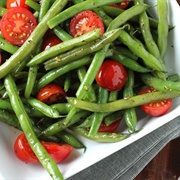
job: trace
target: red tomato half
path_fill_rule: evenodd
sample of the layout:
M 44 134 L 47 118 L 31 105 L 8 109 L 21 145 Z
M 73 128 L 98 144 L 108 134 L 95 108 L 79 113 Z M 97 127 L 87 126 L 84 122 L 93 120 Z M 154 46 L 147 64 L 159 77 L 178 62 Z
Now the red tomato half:
M 61 144 L 61 145 L 57 143 L 51 142 L 47 142 L 41 141 L 42 144 L 47 151 L 56 163 L 59 163 L 63 161 L 69 156 L 73 149 L 71 145 L 65 144 Z
M 49 84 L 45 86 L 41 89 L 40 90 L 37 95 L 36 98 L 41 101 L 45 103 L 50 105 L 51 104 L 64 101 L 64 100 L 66 96 L 66 94 L 63 88 L 62 89 L 59 85 L 55 84 L 51 83 L 53 84 Z
M 122 120 L 118 120 L 112 123 L 108 126 L 107 127 L 104 121 L 103 120 L 100 127 L 99 128 L 98 132 L 114 132 L 118 127 L 121 121 Z
M 14 144 L 14 150 L 16 155 L 20 160 L 25 162 L 28 163 L 36 163 L 40 161 L 38 159 L 32 150 L 24 134 L 25 133 L 21 133 L 17 138 Z M 57 144 L 59 143 L 41 141 L 42 144 L 46 150 L 50 155 L 55 162 L 58 163 L 62 162 L 64 160 L 69 156 L 73 149 L 71 145 L 65 144 Z
M 122 9 L 125 9 L 129 6 L 130 0 L 124 0 L 124 1 L 120 3 L 112 4 L 110 6 Z
M 52 34 L 50 35 L 45 36 L 44 40 L 43 38 L 42 48 L 41 46 L 41 51 L 43 51 L 49 48 L 62 42 L 55 34 Z
M 88 32 L 98 28 L 102 30 L 101 31 L 102 35 L 104 32 L 104 25 L 100 17 L 95 13 L 89 10 L 87 10 L 82 12 L 81 12 L 74 16 L 72 19 L 70 23 L 70 32 L 73 37 L 77 37 L 82 35 Z
M 152 116 L 160 116 L 166 113 L 171 106 L 172 104 L 172 99 L 167 99 L 169 100 L 164 100 L 158 101 L 151 103 L 148 104 L 144 104 L 139 107 L 141 107 L 143 111 Z M 153 92 L 154 92 L 158 91 L 150 87 L 146 87 L 148 88 L 142 89 L 139 93 L 139 94 L 143 94 Z
M 1 29 L 3 37 L 12 44 L 15 45 L 21 46 L 27 39 L 35 28 L 37 24 L 36 18 L 34 16 L 30 11 L 24 8 L 18 7 L 10 9 L 3 15 L 1 22 Z
M 19 135 L 16 140 L 14 144 L 14 151 L 17 157 L 21 160 L 27 163 L 37 163 L 39 160 L 38 159 L 32 150 L 24 134 L 25 133 L 23 133 Z
M 112 60 L 108 60 L 104 61 L 98 72 L 96 76 L 96 82 L 102 87 L 110 91 L 121 90 L 125 83 L 127 78 L 127 74 L 126 70 L 123 65 L 122 66 L 119 62 Z
M 22 7 L 28 9 L 29 9 L 29 6 L 25 4 L 26 0 L 7 0 L 6 3 L 6 8 L 9 9 L 16 7 Z

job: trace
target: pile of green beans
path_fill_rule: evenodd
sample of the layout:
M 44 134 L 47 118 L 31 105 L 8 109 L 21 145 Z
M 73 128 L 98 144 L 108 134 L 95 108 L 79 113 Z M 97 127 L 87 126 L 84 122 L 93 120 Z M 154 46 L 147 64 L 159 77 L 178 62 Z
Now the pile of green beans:
M 150 7 L 141 0 L 131 1 L 130 6 L 127 10 L 120 9 L 109 6 L 108 4 L 119 3 L 123 0 L 108 0 L 104 1 L 96 0 L 74 0 L 71 2 L 67 0 L 58 0 L 52 1 L 46 0 L 40 1 L 26 0 L 26 4 L 30 6 L 38 22 L 37 26 L 25 43 L 19 47 L 11 44 L 5 40 L 0 33 L 0 52 L 3 56 L 4 61 L 0 66 L 0 121 L 16 128 L 24 132 L 31 147 L 38 158 L 42 165 L 53 179 L 63 180 L 63 176 L 57 165 L 42 146 L 40 140 L 68 143 L 76 149 L 86 149 L 85 145 L 77 138 L 76 134 L 88 139 L 102 143 L 113 143 L 122 141 L 138 131 L 137 126 L 138 120 L 137 107 L 143 104 L 171 98 L 176 98 L 180 96 L 180 86 L 179 75 L 175 74 L 170 77 L 168 74 L 168 69 L 165 65 L 165 58 L 167 50 L 168 38 L 168 32 L 171 27 L 168 23 L 168 0 L 157 0 L 158 20 L 150 17 L 147 11 Z M 120 90 L 111 92 L 99 86 L 95 80 L 96 75 L 105 59 L 112 59 L 119 62 L 126 68 L 128 76 L 124 87 Z M 93 10 L 102 20 L 105 27 L 105 32 L 102 36 L 100 29 L 95 29 L 79 37 L 72 37 L 69 33 L 69 21 L 76 14 L 85 10 Z M 36 99 L 36 95 L 40 89 L 50 83 L 56 83 L 63 87 L 67 94 L 66 101 L 48 105 Z M 120 119 L 125 122 L 127 129 L 127 133 L 117 131 L 112 133 L 97 132 L 103 120 L 107 126 Z M 53 33 L 63 42 L 46 50 L 41 51 L 42 40 L 48 29 L 52 29 Z M 150 86 L 159 91 L 141 95 L 136 94 L 143 86 Z M 3 3 L 0 2 L 0 18 L 7 12 L 5 5 L 6 1 L 2 1 Z

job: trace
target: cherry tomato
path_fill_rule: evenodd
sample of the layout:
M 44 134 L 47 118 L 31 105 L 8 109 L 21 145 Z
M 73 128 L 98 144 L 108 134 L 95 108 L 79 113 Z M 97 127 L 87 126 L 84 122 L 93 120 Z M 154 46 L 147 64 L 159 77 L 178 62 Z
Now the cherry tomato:
M 26 2 L 25 4 L 26 0 L 7 0 L 6 4 L 6 8 L 9 9 L 16 7 L 22 7 L 27 9 L 31 8 L 27 5 L 26 6 Z
M 24 134 L 25 133 L 21 133 L 17 138 L 14 144 L 14 151 L 16 155 L 20 160 L 25 162 L 28 163 L 36 163 L 40 161 L 38 159 L 32 150 Z M 70 154 L 72 152 L 73 148 L 71 145 L 66 144 L 62 144 L 51 142 L 40 141 L 41 143 L 52 158 L 56 163 L 59 163 L 66 159 Z
M 172 104 L 172 99 L 166 99 L 168 100 L 164 100 L 153 102 L 148 104 L 144 104 L 139 107 L 141 107 L 143 111 L 152 116 L 160 116 L 165 114 L 171 106 Z M 139 94 L 143 94 L 153 92 L 154 92 L 158 91 L 150 87 L 149 87 L 142 89 L 139 93 Z
M 96 76 L 96 82 L 102 87 L 110 91 L 121 90 L 125 83 L 127 78 L 127 74 L 126 70 L 123 65 L 122 65 L 118 62 L 114 60 L 108 60 L 104 61 L 99 70 Z
M 71 145 L 65 144 L 61 144 L 61 145 L 57 143 L 51 142 L 47 142 L 41 141 L 42 144 L 47 151 L 56 163 L 59 163 L 63 161 L 69 156 L 73 149 Z
M 20 46 L 21 45 L 25 42 L 32 32 L 36 26 L 37 25 L 37 21 L 33 14 L 28 10 L 24 8 L 18 7 L 10 9 L 3 15 L 1 22 L 1 31 L 4 38 L 11 43 L 11 44 Z
M 16 140 L 14 144 L 14 151 L 17 157 L 21 160 L 27 163 L 37 163 L 39 160 L 38 159 L 32 150 L 24 134 L 25 133 L 23 133 L 19 135 Z
M 51 37 L 50 35 L 46 35 L 44 39 L 43 38 L 42 48 L 41 46 L 41 51 L 43 51 L 49 48 L 62 42 L 55 34 L 51 34 Z
M 71 19 L 70 24 L 70 32 L 73 37 L 77 37 L 82 35 L 88 32 L 97 28 L 101 29 L 101 34 L 105 33 L 104 32 L 104 25 L 100 17 L 95 13 L 89 10 L 87 10 L 82 12 L 81 12 L 76 15 Z
M 130 0 L 124 0 L 124 1 L 120 3 L 110 4 L 110 6 L 122 9 L 125 9 L 129 6 Z
M 102 121 L 101 126 L 99 128 L 98 132 L 114 132 L 118 127 L 121 121 L 122 120 L 118 120 L 114 122 L 107 126 L 106 125 L 104 121 Z
M 52 83 L 50 84 L 49 84 L 45 86 L 41 89 L 40 90 L 37 95 L 36 98 L 41 101 L 45 103 L 50 105 L 51 104 L 64 101 L 64 100 L 66 96 L 66 94 L 63 88 L 56 84 Z

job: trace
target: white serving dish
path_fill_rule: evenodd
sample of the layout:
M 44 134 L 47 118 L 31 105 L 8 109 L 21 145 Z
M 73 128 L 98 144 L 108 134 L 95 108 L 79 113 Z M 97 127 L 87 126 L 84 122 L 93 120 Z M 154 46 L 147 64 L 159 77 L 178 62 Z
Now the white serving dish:
M 143 128 L 140 132 L 121 142 L 108 144 L 106 143 L 99 143 L 95 142 L 82 138 L 81 138 L 84 143 L 87 147 L 86 153 L 83 153 L 83 150 L 75 150 L 68 159 L 63 162 L 59 167 L 65 178 L 67 178 L 73 175 L 94 164 L 104 158 L 134 142 L 151 132 L 169 122 L 174 118 L 180 115 L 180 98 L 175 98 L 173 105 L 167 114 L 161 117 L 153 118 L 142 113 L 139 121 L 138 122 L 138 128 Z M 30 179 L 34 180 L 37 179 L 41 179 L 45 180 L 50 178 L 48 174 L 40 164 L 33 165 L 29 164 L 25 164 L 17 159 L 14 153 L 13 148 L 14 141 L 20 132 L 11 127 L 10 127 L 5 124 L 0 122 L 0 142 L 1 146 L 0 151 L 0 161 L 1 159 L 0 167 L 0 180 L 15 179 Z M 180 76 L 180 53 L 179 49 L 180 45 L 180 35 L 179 37 L 180 27 L 179 19 L 180 15 L 180 9 L 176 1 L 177 0 L 170 0 L 169 19 L 171 25 L 175 25 L 175 28 L 170 32 L 169 39 L 169 43 L 168 52 L 166 57 L 166 61 L 168 69 L 170 73 L 178 73 Z M 119 131 L 126 131 L 126 127 L 122 124 Z M 157 1 L 148 0 L 148 3 L 155 5 Z

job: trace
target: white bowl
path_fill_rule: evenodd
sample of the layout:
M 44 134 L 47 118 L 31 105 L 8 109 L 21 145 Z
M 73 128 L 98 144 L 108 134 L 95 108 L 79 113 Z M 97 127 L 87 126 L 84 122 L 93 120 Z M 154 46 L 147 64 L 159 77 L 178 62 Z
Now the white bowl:
M 138 122 L 138 128 L 144 128 L 138 133 L 121 142 L 109 144 L 105 143 L 99 143 L 88 140 L 81 137 L 81 139 L 87 147 L 86 153 L 83 153 L 83 150 L 75 150 L 68 159 L 63 162 L 59 167 L 65 178 L 67 178 L 79 172 L 106 157 L 139 139 L 158 128 L 169 122 L 174 118 L 180 115 L 180 98 L 176 98 L 173 103 L 173 105 L 167 114 L 161 117 L 154 118 L 146 115 L 142 113 L 139 121 Z M 18 160 L 14 153 L 13 148 L 14 141 L 20 132 L 11 127 L 10 127 L 5 124 L 0 122 L 0 142 L 1 146 L 0 151 L 0 161 L 1 159 L 0 168 L 0 180 L 11 179 L 50 179 L 48 174 L 40 164 L 33 165 L 24 163 Z M 169 0 L 170 7 L 169 20 L 171 25 L 175 25 L 175 28 L 170 32 L 169 37 L 169 45 L 167 54 L 166 58 L 166 62 L 168 69 L 170 73 L 176 73 L 180 74 L 180 53 L 179 49 L 180 45 L 180 38 L 179 34 L 180 30 L 180 25 L 179 20 L 180 14 L 180 10 L 176 0 Z M 148 3 L 154 5 L 155 5 L 157 1 L 149 0 Z M 125 126 L 121 124 L 120 130 L 125 130 Z M 154 15 L 155 13 L 154 9 L 153 11 Z

